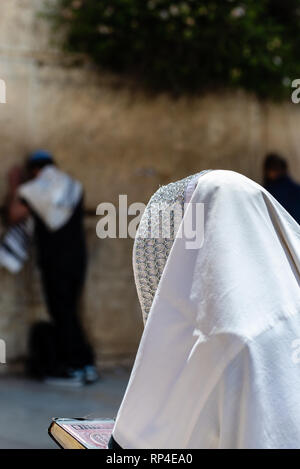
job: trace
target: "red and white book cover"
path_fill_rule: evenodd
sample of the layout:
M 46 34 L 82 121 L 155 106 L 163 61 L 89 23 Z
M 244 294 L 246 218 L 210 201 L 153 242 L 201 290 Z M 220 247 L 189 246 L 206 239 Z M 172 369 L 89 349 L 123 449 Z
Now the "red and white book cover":
M 58 425 L 75 438 L 81 444 L 88 449 L 106 449 L 114 427 L 115 422 L 111 419 L 92 419 L 88 420 L 80 419 L 56 419 L 55 422 Z

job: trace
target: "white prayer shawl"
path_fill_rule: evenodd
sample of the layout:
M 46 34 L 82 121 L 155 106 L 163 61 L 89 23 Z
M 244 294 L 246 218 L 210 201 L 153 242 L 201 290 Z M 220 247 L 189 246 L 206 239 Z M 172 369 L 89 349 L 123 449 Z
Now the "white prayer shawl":
M 63 172 L 53 165 L 44 167 L 36 178 L 20 186 L 19 191 L 19 196 L 25 200 L 32 209 L 43 221 L 50 230 L 55 231 L 59 229 L 68 222 L 72 215 L 77 204 L 82 196 L 83 191 L 81 183 L 73 179 L 67 174 Z
M 15 274 L 19 273 L 22 269 L 29 257 L 29 252 L 30 242 L 33 234 L 34 226 L 32 217 L 28 217 L 27 219 L 9 227 L 7 231 L 2 238 L 0 244 L 0 266 L 6 268 L 10 273 Z
M 119 411 L 113 435 L 120 446 L 126 449 L 155 448 L 300 448 L 300 227 L 273 197 L 259 185 L 245 177 L 230 171 L 216 170 L 201 177 L 185 213 L 185 220 L 195 203 L 205 203 L 205 237 L 203 246 L 196 250 L 186 250 L 186 239 L 177 235 L 158 287 L 141 342 L 126 393 Z

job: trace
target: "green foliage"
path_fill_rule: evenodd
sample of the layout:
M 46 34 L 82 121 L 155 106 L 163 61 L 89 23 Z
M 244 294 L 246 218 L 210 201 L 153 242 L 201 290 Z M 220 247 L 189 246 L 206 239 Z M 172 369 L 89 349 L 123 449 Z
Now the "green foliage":
M 263 97 L 279 98 L 290 93 L 290 81 L 300 76 L 300 41 L 299 37 L 300 15 L 300 0 L 210 0 L 206 1 L 192 0 L 58 0 L 57 6 L 49 13 L 56 26 L 66 28 L 66 37 L 65 46 L 68 50 L 86 53 L 98 64 L 116 72 L 134 76 L 140 84 L 145 84 L 155 90 L 168 90 L 177 94 L 185 92 L 199 92 L 210 89 L 234 87 L 252 91 Z

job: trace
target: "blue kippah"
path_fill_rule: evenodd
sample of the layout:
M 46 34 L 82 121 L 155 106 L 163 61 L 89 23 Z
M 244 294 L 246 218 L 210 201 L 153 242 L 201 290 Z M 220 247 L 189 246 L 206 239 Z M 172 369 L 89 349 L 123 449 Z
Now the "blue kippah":
M 46 161 L 53 161 L 53 157 L 50 152 L 40 149 L 41 150 L 37 150 L 30 154 L 29 158 L 29 162 L 33 162 L 42 160 Z

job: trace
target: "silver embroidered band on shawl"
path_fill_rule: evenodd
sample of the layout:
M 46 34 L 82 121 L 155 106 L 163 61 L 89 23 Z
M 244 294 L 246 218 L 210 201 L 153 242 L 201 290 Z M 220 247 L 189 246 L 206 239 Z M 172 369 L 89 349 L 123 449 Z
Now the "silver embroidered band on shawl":
M 133 255 L 133 261 L 135 280 L 142 311 L 144 322 L 146 322 L 149 313 L 165 266 L 184 214 L 184 207 L 185 201 L 190 199 L 192 193 L 198 182 L 199 177 L 211 170 L 206 170 L 188 177 L 182 180 L 160 187 L 150 200 L 142 217 L 135 241 Z

